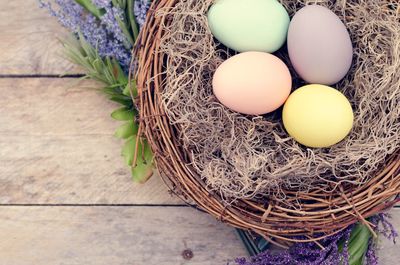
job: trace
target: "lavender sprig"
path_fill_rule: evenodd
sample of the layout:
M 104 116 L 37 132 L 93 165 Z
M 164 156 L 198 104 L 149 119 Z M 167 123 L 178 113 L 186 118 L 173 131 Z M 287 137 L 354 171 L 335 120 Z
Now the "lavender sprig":
M 344 265 L 348 264 L 352 265 L 365 263 L 369 265 L 378 265 L 378 259 L 376 253 L 376 240 L 373 239 L 369 230 L 365 225 L 359 224 L 354 226 L 351 226 L 337 234 L 321 241 L 320 244 L 325 247 L 322 249 L 314 243 L 299 243 L 294 245 L 289 249 L 276 253 L 268 250 L 248 260 L 244 258 L 240 258 L 235 261 L 239 265 L 330 265 Z M 393 226 L 388 220 L 389 216 L 386 214 L 378 214 L 369 220 L 375 226 L 376 231 L 382 234 L 395 243 L 395 239 L 398 235 Z
M 393 241 L 394 244 L 396 244 L 396 240 L 399 235 L 393 225 L 389 220 L 391 218 L 390 214 L 386 213 L 380 213 L 372 218 L 371 221 L 376 227 L 377 232 L 378 232 L 383 235 L 388 239 Z
M 343 244 L 343 242 L 348 242 L 353 227 L 349 227 L 349 228 L 320 242 L 325 247 L 322 250 L 316 243 L 299 243 L 294 245 L 289 249 L 278 253 L 274 253 L 268 250 L 249 260 L 243 258 L 237 260 L 237 265 L 289 265 L 293 264 L 302 265 L 317 265 L 325 264 L 330 265 L 345 261 L 345 258 L 348 252 L 347 248 L 347 244 Z
M 79 4 L 83 7 L 93 15 L 97 18 L 100 19 L 100 17 L 104 14 L 104 10 L 103 9 L 99 9 L 95 4 L 93 4 L 91 0 L 75 0 L 75 2 Z
M 67 57 L 74 63 L 83 67 L 86 72 L 85 78 L 101 81 L 105 87 L 101 90 L 110 97 L 109 99 L 123 106 L 112 113 L 111 117 L 123 123 L 116 131 L 115 136 L 126 141 L 121 153 L 126 163 L 131 169 L 132 177 L 135 182 L 143 183 L 151 177 L 153 170 L 153 156 L 150 146 L 142 137 L 138 137 L 138 124 L 136 119 L 137 113 L 131 97 L 137 93 L 134 79 L 129 81 L 127 74 L 131 59 L 131 49 L 134 44 L 134 35 L 130 30 L 136 27 L 132 6 L 134 0 L 87 0 L 54 0 L 57 7 L 53 8 L 49 1 L 39 0 L 40 6 L 49 10 L 50 14 L 58 18 L 60 23 L 74 33 L 74 39 L 63 41 Z
M 53 8 L 49 1 L 39 0 L 40 5 L 45 8 L 48 9 L 51 15 L 57 17 L 60 23 L 76 35 L 80 32 L 87 42 L 98 50 L 100 56 L 104 58 L 109 57 L 115 58 L 126 71 L 130 63 L 131 56 L 130 54 L 131 46 L 125 35 L 122 32 L 117 19 L 124 11 L 112 6 L 111 2 L 104 0 L 95 2 L 99 8 L 104 8 L 105 13 L 99 19 L 91 13 L 87 12 L 82 6 L 71 0 L 54 0 L 58 8 Z
M 147 12 L 150 6 L 150 1 L 148 0 L 136 0 L 134 4 L 134 14 L 136 18 L 136 20 L 140 27 L 141 28 L 144 26 L 147 14 Z

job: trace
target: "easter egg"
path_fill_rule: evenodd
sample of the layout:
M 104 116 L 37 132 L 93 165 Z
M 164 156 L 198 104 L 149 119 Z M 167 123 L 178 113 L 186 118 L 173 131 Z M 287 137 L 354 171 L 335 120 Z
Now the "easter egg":
M 314 84 L 302 87 L 298 89 L 290 95 L 285 104 L 283 110 L 283 120 L 284 126 L 288 133 L 297 141 L 305 146 L 318 148 L 329 147 L 338 143 L 344 139 L 351 131 L 353 124 L 354 117 L 352 108 L 350 103 L 346 97 L 336 89 L 323 85 L 318 85 Z
M 211 7 L 208 12 L 208 21 L 210 30 L 216 39 L 226 46 L 232 49 L 240 52 L 251 51 L 259 51 L 272 53 L 279 49 L 283 45 L 286 40 L 290 19 L 287 12 L 283 6 L 275 0 L 217 0 Z
M 288 47 L 289 56 L 295 70 L 303 79 L 309 83 L 313 83 L 329 85 L 335 84 L 345 77 L 351 67 L 353 54 L 353 48 L 349 34 L 345 26 L 340 19 L 340 18 L 327 8 L 316 5 L 309 5 L 298 11 L 294 16 L 289 26 L 287 43 Z
M 273 111 L 282 106 L 289 95 L 291 90 L 292 81 L 290 73 L 286 65 L 277 57 L 268 53 L 258 52 L 246 52 L 234 56 L 225 61 L 217 69 L 212 79 L 213 91 L 218 100 L 224 105 L 232 110 L 245 114 L 254 115 L 262 115 Z

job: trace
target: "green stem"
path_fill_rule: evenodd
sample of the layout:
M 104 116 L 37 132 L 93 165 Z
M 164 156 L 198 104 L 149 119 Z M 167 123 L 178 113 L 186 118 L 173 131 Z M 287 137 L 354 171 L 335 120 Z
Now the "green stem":
M 131 26 L 134 41 L 136 41 L 137 38 L 139 33 L 139 29 L 136 21 L 134 15 L 134 6 L 133 4 L 135 0 L 127 0 L 127 3 L 128 15 Z
M 89 12 L 93 15 L 98 19 L 100 19 L 103 14 L 104 16 L 105 11 L 101 9 L 98 9 L 97 6 L 92 3 L 91 0 L 75 0 L 75 2 L 83 7 Z
M 349 264 L 351 265 L 355 265 L 362 264 L 366 253 L 368 249 L 369 242 L 372 236 L 371 232 L 369 231 L 368 227 L 362 224 L 358 224 L 354 230 L 353 229 L 353 234 L 350 239 L 349 242 L 348 250 L 349 254 Z

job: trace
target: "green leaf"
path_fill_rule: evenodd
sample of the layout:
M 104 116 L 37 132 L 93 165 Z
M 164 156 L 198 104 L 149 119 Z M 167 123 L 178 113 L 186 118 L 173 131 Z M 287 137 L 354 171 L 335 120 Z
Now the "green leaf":
M 118 16 L 115 16 L 115 20 L 116 19 L 121 30 L 126 37 L 128 39 L 124 42 L 125 48 L 129 49 L 134 45 L 134 41 L 133 36 L 130 31 L 130 25 L 129 21 L 127 17 L 127 9 L 126 11 L 127 5 L 126 0 L 112 0 L 112 6 L 120 9 L 124 11 L 124 13 L 122 17 Z
M 76 0 L 74 1 L 83 7 L 89 12 L 95 16 L 96 18 L 100 19 L 101 16 L 105 14 L 105 10 L 103 9 L 98 9 L 96 5 L 93 4 L 91 0 Z
M 132 178 L 134 182 L 143 184 L 143 183 L 147 182 L 149 178 L 153 175 L 153 164 L 139 164 L 135 167 L 133 167 L 131 172 L 132 174 Z
M 92 65 L 94 69 L 96 72 L 101 73 L 103 69 L 103 65 L 104 66 L 101 59 L 97 58 L 92 62 Z
M 119 63 L 114 59 L 111 60 L 111 61 L 113 68 L 114 76 L 117 81 L 122 84 L 127 84 L 128 82 L 128 77 L 122 69 Z
M 124 95 L 129 96 L 131 95 L 131 90 L 129 84 L 127 84 L 124 89 L 123 92 Z
M 89 60 L 98 57 L 95 48 L 92 47 L 85 39 L 83 35 L 79 29 L 78 33 L 80 45 L 83 50 L 84 51 L 86 56 Z
M 126 139 L 138 133 L 138 125 L 132 120 L 131 120 L 126 123 L 122 125 L 116 130 L 115 135 L 115 136 L 119 138 Z
M 113 0 L 111 1 L 114 7 L 120 7 L 120 5 L 118 4 L 120 4 L 118 0 Z
M 119 94 L 117 94 L 112 97 L 117 98 L 121 100 L 125 100 L 130 102 L 131 103 L 132 103 L 132 99 L 129 97 L 122 94 L 117 93 Z
M 132 137 L 128 139 L 124 146 L 123 145 L 122 153 L 121 153 L 125 160 L 126 165 L 131 166 L 133 162 L 134 155 L 136 144 L 136 136 L 132 136 Z
M 81 44 L 76 38 L 76 37 L 71 35 L 71 37 L 66 40 L 63 40 L 62 43 L 65 49 L 67 58 L 74 63 L 79 65 L 83 67 L 88 70 L 91 70 L 91 65 L 87 63 L 86 56 L 87 56 L 85 52 L 81 46 Z
M 119 94 L 115 87 L 104 87 L 102 90 L 102 92 L 108 95 L 112 96 L 119 95 Z
M 128 77 L 123 70 L 118 62 L 115 58 L 106 57 L 104 58 L 99 55 L 97 48 L 88 43 L 81 32 L 78 32 L 78 37 L 75 37 L 68 41 L 63 42 L 68 58 L 74 63 L 83 67 L 86 73 L 85 78 L 90 78 L 102 82 L 105 86 L 102 90 L 105 94 L 109 95 L 110 100 L 124 105 L 124 107 L 114 111 L 111 115 L 115 120 L 128 121 L 118 128 L 115 135 L 120 138 L 127 139 L 121 151 L 127 165 L 132 166 L 135 154 L 136 142 L 138 126 L 134 121 L 134 117 L 137 113 L 134 109 L 134 105 L 131 96 L 131 89 L 134 96 L 137 96 L 136 82 L 132 80 L 130 88 Z M 137 146 L 138 150 L 135 167 L 132 167 L 132 177 L 135 182 L 143 183 L 152 175 L 153 169 L 153 156 L 150 147 L 145 140 L 141 139 Z M 124 33 L 127 34 L 127 30 L 133 30 L 133 35 L 137 36 L 138 32 L 136 23 L 133 16 L 133 0 L 113 0 L 115 4 L 121 5 L 129 19 L 126 17 L 119 21 L 126 24 L 120 26 L 124 29 Z M 81 4 L 85 4 L 89 8 L 89 0 L 81 0 Z
M 130 45 L 125 44 L 125 47 L 128 48 L 129 48 L 135 44 L 135 42 L 132 35 L 131 34 L 127 25 L 127 24 L 118 17 L 115 17 L 121 30 L 126 37 Z
M 125 107 L 118 109 L 114 111 L 110 116 L 116 120 L 123 121 L 134 120 L 135 115 L 135 111 L 133 109 L 129 109 Z
M 132 172 L 132 177 L 134 182 L 141 183 L 145 183 L 153 174 L 153 154 L 149 145 L 146 140 L 142 139 L 142 141 L 139 145 L 137 157 L 136 165 L 133 165 Z
M 109 81 L 110 84 L 114 84 L 119 82 L 118 81 L 116 77 L 115 69 L 112 60 L 108 57 L 106 57 L 104 61 L 105 66 L 104 69 L 104 74 Z
M 350 236 L 349 241 L 349 243 L 351 243 L 355 240 L 357 240 L 358 235 L 359 235 L 363 228 L 363 226 L 359 224 L 357 224 L 353 229 Z
M 134 42 L 135 42 L 139 34 L 139 30 L 134 14 L 134 1 L 136 0 L 127 0 L 127 7 L 128 11 L 127 11 L 130 24 L 131 29 L 132 31 Z
M 68 59 L 69 59 L 74 63 L 80 65 L 86 64 L 85 63 L 85 59 L 82 55 L 80 48 L 79 43 L 73 43 L 66 41 L 62 42 L 62 43 L 65 49 L 65 53 Z
M 349 264 L 352 265 L 358 265 L 363 263 L 363 260 L 368 249 L 369 241 L 372 236 L 367 226 L 362 224 L 358 224 L 357 227 L 353 231 L 349 241 L 348 252 L 349 250 Z
M 92 79 L 102 82 L 108 87 L 115 87 L 115 93 L 109 95 L 121 94 L 128 82 L 128 76 L 125 74 L 117 60 L 108 58 L 101 58 L 96 49 L 94 48 L 85 40 L 83 35 L 79 32 L 78 34 L 80 39 L 73 38 L 67 41 L 63 41 L 63 44 L 66 50 L 66 55 L 72 62 L 81 66 L 85 69 L 86 75 Z
M 136 82 L 135 80 L 131 80 L 131 84 L 130 82 L 131 87 L 130 88 L 129 83 L 126 85 L 123 91 L 123 94 L 127 96 L 131 97 L 131 91 L 132 89 L 132 93 L 133 97 L 137 97 L 137 91 Z
M 132 100 L 129 98 L 130 99 L 125 99 L 118 96 L 114 96 L 110 97 L 110 100 L 121 104 L 128 107 L 131 107 L 133 104 Z

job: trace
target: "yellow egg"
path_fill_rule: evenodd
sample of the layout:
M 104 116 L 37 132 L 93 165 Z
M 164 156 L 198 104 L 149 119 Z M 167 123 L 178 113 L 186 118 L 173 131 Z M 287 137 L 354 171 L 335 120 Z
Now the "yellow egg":
M 350 132 L 353 126 L 354 116 L 350 102 L 342 93 L 335 89 L 324 85 L 313 84 L 301 87 L 290 95 L 284 106 L 283 113 L 283 119 L 284 125 L 288 133 L 297 141 L 305 146 L 318 148 L 329 147 L 338 143 L 346 137 Z

